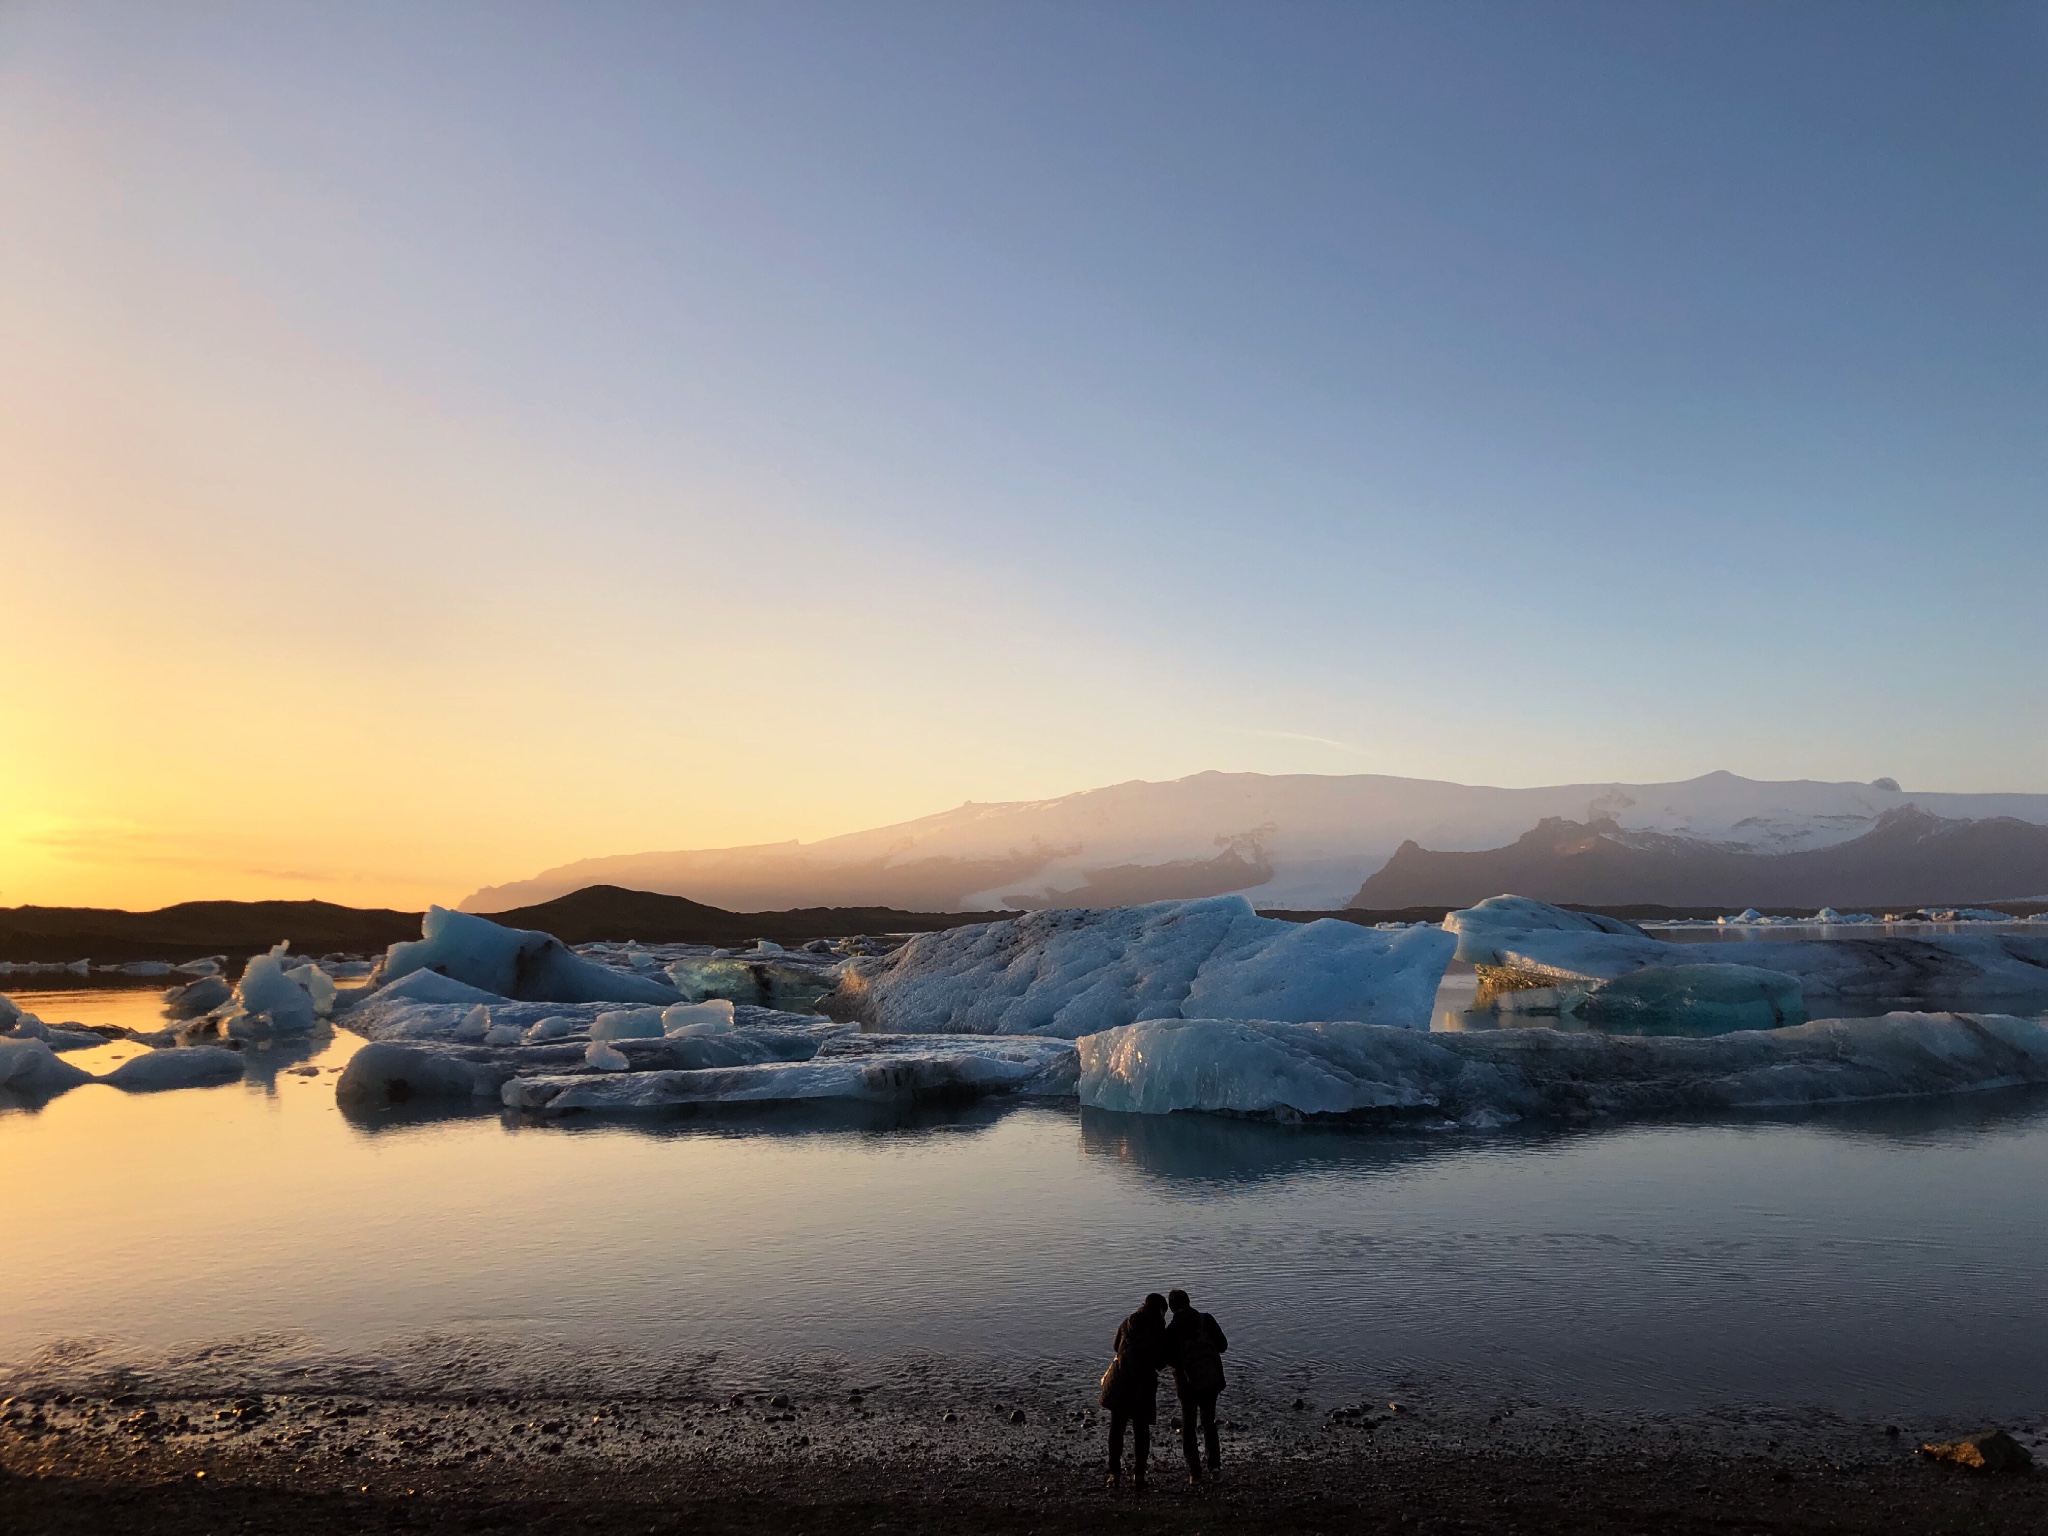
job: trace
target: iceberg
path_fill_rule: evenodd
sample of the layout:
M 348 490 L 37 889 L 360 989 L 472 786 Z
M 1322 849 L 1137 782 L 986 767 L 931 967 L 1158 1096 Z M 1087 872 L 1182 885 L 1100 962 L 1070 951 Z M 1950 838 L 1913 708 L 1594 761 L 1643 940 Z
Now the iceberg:
M 992 1094 L 1067 1097 L 1074 1093 L 1079 1059 L 1071 1042 L 1039 1037 L 946 1037 L 942 1044 L 926 1036 L 847 1035 L 828 1042 L 809 1060 L 690 1070 L 637 1071 L 601 1076 L 538 1076 L 509 1078 L 500 1093 L 508 1109 L 550 1116 L 579 1112 L 634 1112 L 734 1104 L 762 1105 L 827 1100 L 867 1102 L 962 1101 Z
M 420 1048 L 395 1042 L 373 1042 L 358 1050 L 343 1070 L 336 1087 L 337 1102 L 347 1107 L 403 1103 L 416 1099 L 467 1101 L 491 1099 L 511 1073 L 512 1067 L 487 1054 L 478 1056 Z
M 205 975 L 183 986 L 170 989 L 164 995 L 164 1014 L 174 1019 L 196 1018 L 230 1002 L 234 995 L 232 989 L 218 975 Z
M 1655 938 L 1618 919 L 1575 913 L 1518 897 L 1497 897 L 1445 918 L 1445 927 L 1458 934 L 1459 953 L 1479 967 L 1482 992 L 1565 984 L 1583 992 L 1647 967 L 1698 966 L 1706 954 L 1768 961 L 1767 969 L 1797 977 L 1809 1017 L 1853 1005 L 1908 1005 L 1936 1009 L 2031 1011 L 2048 1009 L 2048 939 L 2035 935 L 1979 932 L 1908 936 L 1885 934 L 1837 938 L 1679 944 Z
M 244 1019 L 265 1021 L 269 1032 L 282 1036 L 312 1032 L 323 1009 L 305 982 L 308 971 L 325 983 L 325 996 L 330 1009 L 335 990 L 332 982 L 310 965 L 287 970 L 283 962 L 286 945 L 280 944 L 272 952 L 249 959 L 234 993 L 234 1005 Z M 236 1019 L 229 1019 L 225 1030 L 233 1037 L 267 1038 L 262 1026 L 238 1032 Z
M 60 1060 L 45 1040 L 30 1037 L 0 1036 L 0 1091 L 31 1098 L 50 1096 L 92 1080 L 92 1074 L 77 1066 Z
M 669 965 L 665 972 L 685 1003 L 719 1000 L 796 1012 L 809 1011 L 839 984 L 843 968 L 835 958 L 821 962 L 777 948 L 766 951 L 757 950 L 734 956 L 722 951 L 705 956 L 688 956 Z
M 838 990 L 822 1001 L 824 1011 L 891 1033 L 1037 1035 L 1073 1039 L 1144 1019 L 1193 1016 L 1357 1020 L 1425 1031 L 1436 990 L 1455 946 L 1451 936 L 1433 927 L 1383 931 L 1329 918 L 1301 924 L 1257 916 L 1242 897 L 1231 896 L 1127 908 L 1033 912 L 1018 918 L 916 936 L 887 956 L 848 962 Z
M 1471 908 L 1447 914 L 1442 928 L 1457 937 L 1456 961 L 1478 965 L 1503 966 L 1513 963 L 1503 954 L 1503 947 L 1531 935 L 1601 935 L 1638 938 L 1653 943 L 1648 934 L 1632 923 L 1599 914 L 1575 912 L 1533 899 L 1508 894 L 1489 898 Z
M 99 1077 L 99 1081 L 128 1092 L 150 1092 L 227 1083 L 240 1080 L 244 1074 L 244 1059 L 238 1051 L 218 1047 L 156 1050 L 131 1058 Z
M 1790 1107 L 1980 1091 L 2048 1082 L 2048 1024 L 2001 1015 L 1896 1013 L 1879 1018 L 1817 1021 L 1796 1027 L 1699 1037 L 1628 1037 L 1544 1030 L 1433 1034 L 1369 1025 L 1275 1021 L 1156 1019 L 1128 1025 L 1078 1041 L 1081 1102 L 1093 1108 L 1141 1114 L 1204 1111 L 1295 1120 L 1325 1116 L 1363 1123 L 1493 1127 L 1525 1120 L 1585 1121 L 1651 1115 Z
M 500 995 L 449 977 L 437 971 L 424 969 L 412 972 L 383 988 L 376 994 L 380 1001 L 408 1001 L 424 1003 L 469 1003 L 486 1004 L 506 1000 Z
M 677 991 L 654 980 L 618 971 L 574 953 L 553 936 L 538 931 L 509 929 L 479 916 L 432 906 L 422 920 L 422 939 L 391 945 L 366 984 L 371 992 L 422 971 L 431 971 L 497 997 L 528 1001 L 568 1003 L 600 1002 L 664 1004 L 680 1000 Z
M 1805 1023 L 1808 1017 L 1799 979 L 1783 972 L 1738 964 L 1694 964 L 1643 968 L 1600 985 L 1573 1011 L 1593 1027 L 1622 1034 L 1718 1034 L 1749 1030 L 1767 1030 Z

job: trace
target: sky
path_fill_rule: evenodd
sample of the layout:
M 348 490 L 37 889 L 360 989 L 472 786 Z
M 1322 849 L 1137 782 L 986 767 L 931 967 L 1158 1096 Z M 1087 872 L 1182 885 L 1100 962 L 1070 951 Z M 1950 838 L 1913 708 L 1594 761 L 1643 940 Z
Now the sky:
M 156 904 L 195 897 L 306 897 L 411 907 L 587 855 L 817 838 L 948 808 L 1208 770 L 1390 773 L 1513 785 L 1694 776 L 1897 778 L 1909 789 L 2048 789 L 2048 11 L 2035 4 L 1756 3 L 946 3 L 0 4 L 0 903 Z

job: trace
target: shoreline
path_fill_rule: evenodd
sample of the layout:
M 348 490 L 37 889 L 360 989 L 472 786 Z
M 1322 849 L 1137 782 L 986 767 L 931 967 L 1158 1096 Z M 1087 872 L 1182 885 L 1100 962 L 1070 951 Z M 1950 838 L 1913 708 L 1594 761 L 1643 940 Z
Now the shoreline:
M 658 1395 L 512 1393 L 375 1395 L 328 1390 L 240 1395 L 22 1389 L 0 1409 L 0 1525 L 11 1531 L 123 1532 L 490 1530 L 668 1531 L 1179 1530 L 1244 1525 L 1279 1531 L 1936 1531 L 2036 1532 L 2048 1527 L 2048 1478 L 1964 1472 L 1916 1457 L 1918 1442 L 1993 1427 L 1930 1420 L 1896 1428 L 1796 1407 L 1727 1408 L 1699 1414 L 1589 1412 L 1531 1403 L 1438 1407 L 1425 1392 L 1400 1407 L 1224 1395 L 1224 1481 L 1190 1488 L 1179 1459 L 1171 1390 L 1163 1390 L 1148 1494 L 1103 1490 L 1103 1416 L 1069 1389 L 842 1388 L 811 1380 L 784 1391 Z M 2039 1416 L 2006 1425 L 2041 1456 Z

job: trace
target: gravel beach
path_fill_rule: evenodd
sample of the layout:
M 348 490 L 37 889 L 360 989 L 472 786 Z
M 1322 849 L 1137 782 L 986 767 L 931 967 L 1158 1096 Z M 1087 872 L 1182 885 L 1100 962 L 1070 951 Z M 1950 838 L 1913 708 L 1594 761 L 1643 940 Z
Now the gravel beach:
M 780 1391 L 670 1396 L 410 1395 L 317 1391 L 219 1396 L 19 1387 L 0 1413 L 0 1529 L 14 1533 L 290 1531 L 305 1536 L 344 1531 L 1167 1531 L 1635 1532 L 1872 1531 L 2038 1532 L 2048 1528 L 2048 1477 L 1967 1472 L 1919 1458 L 1916 1446 L 1989 1426 L 1932 1422 L 1890 1426 L 1801 1411 L 1727 1408 L 1707 1415 L 1594 1415 L 1534 1402 L 1438 1402 L 1424 1389 L 1400 1404 L 1227 1398 L 1223 1481 L 1191 1488 L 1179 1463 L 1166 1394 L 1149 1493 L 1104 1490 L 1100 1415 L 1066 1382 L 1026 1381 L 1011 1390 L 931 1382 L 854 1385 L 809 1378 Z M 2040 1456 L 2039 1420 L 2005 1426 Z

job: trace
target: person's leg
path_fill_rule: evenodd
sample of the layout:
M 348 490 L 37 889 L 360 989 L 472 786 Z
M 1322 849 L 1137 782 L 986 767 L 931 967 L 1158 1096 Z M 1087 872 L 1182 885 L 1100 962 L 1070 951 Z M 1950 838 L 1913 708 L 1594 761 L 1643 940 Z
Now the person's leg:
M 1201 1464 L 1198 1450 L 1197 1425 L 1199 1396 L 1187 1396 L 1180 1399 L 1181 1417 L 1181 1442 L 1189 1476 L 1192 1481 L 1199 1481 L 1201 1474 Z
M 1127 1415 L 1122 1410 L 1113 1408 L 1110 1412 L 1108 1451 L 1108 1478 L 1112 1481 L 1118 1480 L 1120 1476 Z
M 1151 1434 L 1151 1425 L 1149 1421 L 1140 1419 L 1133 1422 L 1134 1435 L 1135 1485 L 1142 1487 L 1146 1483 Z
M 1220 1444 L 1216 1418 L 1217 1394 L 1212 1392 L 1203 1395 L 1200 1407 L 1209 1470 L 1213 1473 L 1220 1468 Z M 1190 1463 L 1194 1458 L 1194 1449 L 1192 1435 L 1188 1446 Z

